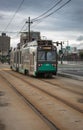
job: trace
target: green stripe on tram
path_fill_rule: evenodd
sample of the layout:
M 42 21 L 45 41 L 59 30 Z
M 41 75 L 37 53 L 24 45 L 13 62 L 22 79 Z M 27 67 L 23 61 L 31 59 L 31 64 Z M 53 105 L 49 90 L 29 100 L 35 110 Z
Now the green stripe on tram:
M 43 71 L 41 72 L 46 71 L 53 71 L 57 69 L 51 64 L 46 64 L 48 63 L 41 65 L 43 66 L 38 67 L 38 71 Z

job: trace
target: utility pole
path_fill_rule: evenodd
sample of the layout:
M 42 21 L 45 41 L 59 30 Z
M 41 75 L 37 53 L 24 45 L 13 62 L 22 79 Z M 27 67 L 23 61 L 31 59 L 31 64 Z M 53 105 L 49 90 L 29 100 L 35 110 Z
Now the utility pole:
M 28 21 L 25 22 L 28 23 L 28 40 L 31 41 L 30 30 L 30 26 L 32 23 L 30 19 L 30 18 L 29 16 Z

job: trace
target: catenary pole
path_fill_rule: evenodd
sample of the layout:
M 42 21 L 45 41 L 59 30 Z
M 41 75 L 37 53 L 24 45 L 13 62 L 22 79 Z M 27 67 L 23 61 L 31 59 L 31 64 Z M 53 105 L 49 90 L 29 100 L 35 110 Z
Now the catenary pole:
M 28 23 L 28 41 L 31 41 L 31 36 L 30 31 L 30 27 L 32 23 L 30 19 L 30 18 L 29 16 L 28 21 L 25 22 Z

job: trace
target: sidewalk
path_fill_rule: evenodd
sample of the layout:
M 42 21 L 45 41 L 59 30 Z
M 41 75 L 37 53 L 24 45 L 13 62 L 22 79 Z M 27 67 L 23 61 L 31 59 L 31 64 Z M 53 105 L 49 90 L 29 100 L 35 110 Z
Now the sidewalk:
M 81 70 L 79 69 L 83 70 L 83 62 L 77 62 L 79 63 L 75 62 L 67 61 L 69 62 L 65 61 L 64 60 L 62 65 L 61 63 L 60 60 L 58 63 L 58 69 L 60 70 L 64 69 L 65 70 Z
M 75 75 L 66 73 L 59 71 L 58 70 L 57 75 L 60 76 L 65 77 L 77 80 L 82 81 L 83 81 L 83 77 L 81 76 L 79 76 Z
M 72 62 L 63 62 L 63 64 L 62 64 L 60 62 L 58 63 L 58 71 L 57 73 L 59 76 L 67 77 L 67 78 L 72 78 L 72 79 L 80 80 L 80 81 L 83 81 L 83 76 L 82 76 L 78 74 L 79 71 L 82 73 L 83 73 L 83 62 L 82 62 L 78 64 L 74 62 L 73 64 Z M 71 72 L 73 72 L 73 74 Z M 68 72 L 70 72 L 68 73 Z M 76 73 L 77 73 L 77 74 Z M 77 74 L 78 74 L 78 75 Z
M 77 64 L 83 65 L 83 61 L 62 61 L 63 64 L 68 64 L 75 65 L 79 65 Z M 59 64 L 61 64 L 61 61 L 58 61 Z

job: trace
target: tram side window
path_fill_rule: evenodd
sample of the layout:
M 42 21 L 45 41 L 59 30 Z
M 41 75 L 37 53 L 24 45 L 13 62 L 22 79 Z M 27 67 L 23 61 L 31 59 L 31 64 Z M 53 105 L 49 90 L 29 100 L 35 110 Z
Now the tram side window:
M 22 58 L 24 58 L 22 54 L 21 64 L 25 63 L 24 62 L 24 59 Z
M 14 55 L 14 63 L 15 61 L 15 53 Z
M 14 63 L 16 63 L 16 53 L 14 53 Z
M 17 63 L 19 63 L 19 52 L 17 52 Z
M 22 54 L 20 50 L 20 65 L 21 63 L 21 54 Z

